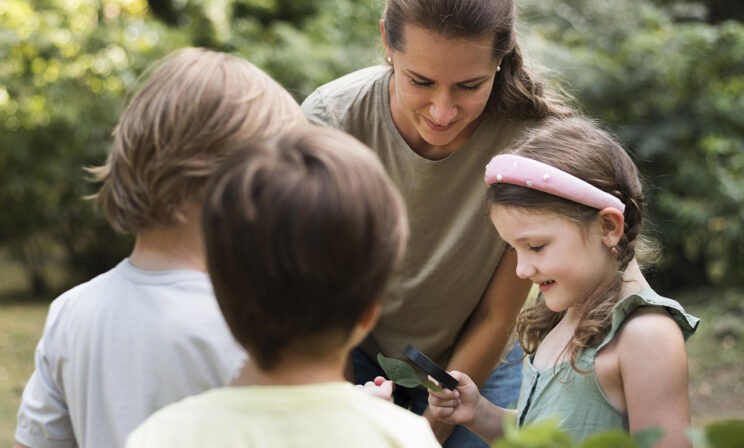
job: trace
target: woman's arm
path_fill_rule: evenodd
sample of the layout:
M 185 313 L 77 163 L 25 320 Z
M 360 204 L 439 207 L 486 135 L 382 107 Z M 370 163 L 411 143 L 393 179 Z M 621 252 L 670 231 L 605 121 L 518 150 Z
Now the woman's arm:
M 479 388 L 484 384 L 496 365 L 511 335 L 518 315 L 525 301 L 531 285 L 530 281 L 519 279 L 516 275 L 516 252 L 506 249 L 478 305 L 470 316 L 463 333 L 455 349 L 447 370 L 465 372 Z M 428 409 L 424 414 L 429 420 L 438 439 L 443 443 L 454 428 L 434 418 Z
M 619 367 L 628 414 L 631 433 L 647 428 L 657 427 L 665 431 L 662 438 L 655 448 L 689 447 L 690 444 L 685 435 L 685 431 L 690 425 L 688 386 L 688 367 L 683 335 L 678 326 L 663 309 L 645 307 L 638 310 L 623 326 L 618 344 Z
M 479 387 L 485 383 L 499 360 L 512 333 L 519 313 L 529 293 L 531 282 L 516 277 L 516 253 L 511 250 L 505 250 L 501 260 L 494 273 L 478 305 L 469 318 L 462 336 L 459 340 L 449 364 L 447 370 L 456 370 L 467 373 Z

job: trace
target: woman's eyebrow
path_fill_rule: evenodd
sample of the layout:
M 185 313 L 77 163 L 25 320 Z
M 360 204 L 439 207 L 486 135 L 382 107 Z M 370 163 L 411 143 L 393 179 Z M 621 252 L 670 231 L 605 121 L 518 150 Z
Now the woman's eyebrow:
M 457 84 L 463 84 L 476 82 L 488 80 L 489 76 L 485 74 L 484 76 L 476 77 L 470 79 L 462 80 L 455 83 Z M 427 82 L 437 82 L 421 74 L 409 69 L 405 70 L 408 74 Z

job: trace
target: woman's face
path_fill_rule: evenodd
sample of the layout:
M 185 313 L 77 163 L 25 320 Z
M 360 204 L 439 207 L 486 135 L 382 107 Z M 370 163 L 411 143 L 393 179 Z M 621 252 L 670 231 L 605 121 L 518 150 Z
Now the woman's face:
M 394 122 L 403 136 L 416 152 L 425 157 L 435 159 L 446 157 L 459 148 L 475 130 L 490 96 L 499 61 L 492 57 L 492 40 L 490 36 L 471 38 L 456 38 L 446 37 L 416 26 L 406 25 L 403 31 L 403 50 L 397 51 L 385 42 L 386 52 L 394 67 L 394 74 L 390 83 L 390 102 Z M 384 22 L 381 26 L 384 40 Z

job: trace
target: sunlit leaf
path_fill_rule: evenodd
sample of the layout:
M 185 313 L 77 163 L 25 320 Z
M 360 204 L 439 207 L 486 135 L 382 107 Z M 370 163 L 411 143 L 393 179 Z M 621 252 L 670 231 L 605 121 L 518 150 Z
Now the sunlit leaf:
M 744 420 L 730 420 L 718 421 L 708 424 L 704 429 L 709 448 L 741 448 L 744 441 Z
M 621 430 L 612 430 L 595 433 L 586 438 L 579 446 L 579 448 L 638 448 L 638 445 L 634 439 L 629 433 Z
M 386 357 L 380 353 L 377 356 L 377 360 L 385 373 L 387 378 L 393 381 L 394 383 L 407 388 L 414 388 L 422 385 L 422 380 L 415 371 L 411 365 L 401 360 Z

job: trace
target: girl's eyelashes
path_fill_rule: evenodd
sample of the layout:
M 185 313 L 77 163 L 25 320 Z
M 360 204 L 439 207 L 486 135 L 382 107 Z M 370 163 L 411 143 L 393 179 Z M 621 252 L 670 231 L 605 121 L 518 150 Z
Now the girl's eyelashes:
M 528 245 L 528 248 L 532 251 L 536 252 L 540 252 L 544 247 L 544 245 Z

